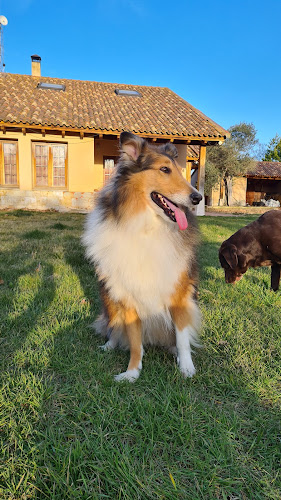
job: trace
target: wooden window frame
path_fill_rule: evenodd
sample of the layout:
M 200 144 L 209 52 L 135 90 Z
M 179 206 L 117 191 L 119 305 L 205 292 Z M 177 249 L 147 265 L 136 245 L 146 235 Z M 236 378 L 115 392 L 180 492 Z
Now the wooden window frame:
M 1 187 L 10 188 L 18 188 L 19 186 L 19 164 L 18 145 L 18 141 L 14 140 L 4 139 L 6 140 L 2 139 L 0 141 L 0 185 Z M 4 159 L 4 151 L 3 144 L 15 144 L 16 146 L 16 170 L 17 182 L 14 184 L 6 184 L 5 181 Z
M 118 156 L 110 155 L 104 155 L 103 158 L 103 185 L 106 185 L 108 181 L 109 181 L 111 176 L 108 179 L 106 183 L 105 173 L 105 160 L 114 160 L 114 165 L 116 166 L 118 158 Z
M 37 141 L 32 141 L 32 158 L 33 180 L 33 185 L 34 189 L 41 190 L 51 189 L 54 190 L 68 190 L 68 143 L 62 142 Z M 35 149 L 36 145 L 44 146 L 43 145 L 48 146 L 48 186 L 43 186 L 37 185 L 36 180 L 36 162 Z M 65 146 L 65 152 L 66 150 L 65 159 L 65 185 L 61 186 L 55 186 L 53 183 L 53 170 L 54 172 L 52 146 Z

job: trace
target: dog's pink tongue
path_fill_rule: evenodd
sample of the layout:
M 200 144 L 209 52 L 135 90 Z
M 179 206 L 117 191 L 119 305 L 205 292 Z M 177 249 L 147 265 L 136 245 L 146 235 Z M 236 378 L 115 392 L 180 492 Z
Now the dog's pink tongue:
M 171 209 L 172 209 L 175 214 L 175 217 L 180 230 L 185 230 L 188 226 L 188 224 L 185 213 L 168 200 L 165 197 L 166 202 Z

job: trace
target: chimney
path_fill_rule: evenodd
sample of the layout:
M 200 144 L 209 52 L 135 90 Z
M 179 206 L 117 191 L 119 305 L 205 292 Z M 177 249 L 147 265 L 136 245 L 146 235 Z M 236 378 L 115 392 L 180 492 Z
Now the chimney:
M 41 57 L 37 55 L 32 55 L 31 58 L 31 72 L 32 76 L 41 76 Z

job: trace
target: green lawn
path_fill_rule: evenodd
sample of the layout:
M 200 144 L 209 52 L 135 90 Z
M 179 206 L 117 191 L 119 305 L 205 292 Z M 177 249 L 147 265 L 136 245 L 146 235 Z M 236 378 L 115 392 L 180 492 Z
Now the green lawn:
M 270 270 L 266 268 L 249 271 L 236 286 L 225 285 L 217 254 L 220 243 L 240 227 L 253 220 L 254 216 L 200 218 L 202 244 L 200 250 L 200 304 L 203 315 L 202 341 L 204 346 L 193 357 L 198 372 L 192 380 L 183 380 L 172 357 L 162 350 L 147 349 L 140 379 L 134 384 L 113 382 L 113 375 L 125 369 L 129 353 L 117 351 L 105 353 L 98 349 L 101 340 L 95 337 L 89 327 L 99 309 L 99 298 L 93 268 L 86 262 L 80 240 L 85 216 L 76 214 L 40 213 L 14 211 L 0 214 L 0 343 L 2 389 L 0 399 L 0 499 L 167 499 L 171 500 L 222 499 L 281 499 L 280 467 L 281 459 L 280 398 L 281 290 L 275 294 L 269 291 Z

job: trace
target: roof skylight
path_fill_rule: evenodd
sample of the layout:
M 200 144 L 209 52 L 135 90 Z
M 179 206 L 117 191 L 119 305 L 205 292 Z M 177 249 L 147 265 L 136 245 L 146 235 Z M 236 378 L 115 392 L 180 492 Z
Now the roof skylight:
M 141 97 L 141 95 L 138 91 L 134 90 L 126 89 L 120 89 L 116 88 L 115 91 L 115 92 L 117 95 L 126 96 L 134 96 Z
M 65 85 L 61 84 L 56 84 L 45 82 L 40 82 L 39 84 L 38 82 L 37 88 L 45 89 L 58 90 L 65 90 Z

